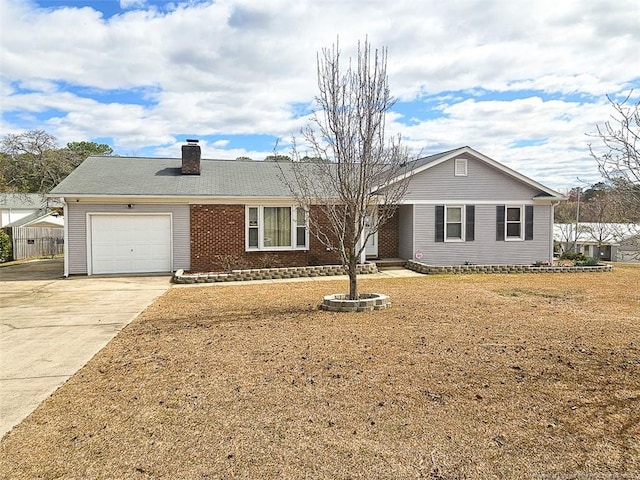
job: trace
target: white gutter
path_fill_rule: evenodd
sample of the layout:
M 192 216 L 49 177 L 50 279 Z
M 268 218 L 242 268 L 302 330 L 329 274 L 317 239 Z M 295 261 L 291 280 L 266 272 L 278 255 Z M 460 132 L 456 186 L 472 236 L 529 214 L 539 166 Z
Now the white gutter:
M 69 222 L 68 211 L 68 206 L 63 197 L 61 199 L 63 206 L 64 228 L 63 262 L 64 266 L 64 277 L 68 279 L 69 273 L 69 254 L 68 250 L 69 246 L 68 237 Z
M 550 250 L 549 265 L 553 266 L 554 254 L 554 237 L 555 211 L 555 207 L 561 202 L 551 202 L 550 229 Z

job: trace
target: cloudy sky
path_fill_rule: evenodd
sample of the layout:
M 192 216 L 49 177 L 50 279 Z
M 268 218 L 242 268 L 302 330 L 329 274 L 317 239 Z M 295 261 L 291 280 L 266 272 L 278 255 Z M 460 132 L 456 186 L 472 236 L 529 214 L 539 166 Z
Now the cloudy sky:
M 264 157 L 272 152 L 278 138 L 285 154 L 288 140 L 307 123 L 317 89 L 315 56 L 321 48 L 331 46 L 339 35 L 343 56 L 353 55 L 357 41 L 367 36 L 374 46 L 388 46 L 388 69 L 392 93 L 398 100 L 389 118 L 387 134 L 399 133 L 416 154 L 427 155 L 466 145 L 553 188 L 561 189 L 599 179 L 595 162 L 589 157 L 587 135 L 613 113 L 605 95 L 620 99 L 634 89 L 633 99 L 640 99 L 640 2 L 636 0 L 391 0 L 199 0 L 167 2 L 141 0 L 0 0 L 1 79 L 0 88 L 0 135 L 41 128 L 56 136 L 62 146 L 69 141 L 87 140 L 110 144 L 118 155 L 177 156 L 185 138 L 200 138 L 205 158 Z

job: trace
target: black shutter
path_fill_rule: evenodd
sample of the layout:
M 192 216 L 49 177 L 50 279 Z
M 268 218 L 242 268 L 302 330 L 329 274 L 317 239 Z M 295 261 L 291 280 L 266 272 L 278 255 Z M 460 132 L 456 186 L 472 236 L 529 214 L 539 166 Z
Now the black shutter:
M 505 241 L 505 205 L 497 205 L 496 208 L 496 241 Z
M 435 242 L 444 242 L 444 205 L 435 205 Z
M 534 214 L 533 205 L 526 205 L 525 208 L 525 240 L 533 240 L 534 220 Z
M 475 205 L 467 205 L 466 210 L 465 241 L 474 241 L 475 216 Z

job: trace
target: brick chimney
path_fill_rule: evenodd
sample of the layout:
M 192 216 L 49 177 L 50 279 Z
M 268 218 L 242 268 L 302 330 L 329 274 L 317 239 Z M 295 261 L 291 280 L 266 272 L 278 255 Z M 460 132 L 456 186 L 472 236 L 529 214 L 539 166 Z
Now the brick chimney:
M 198 140 L 194 139 L 187 139 L 187 144 L 182 146 L 182 175 L 200 175 L 201 148 L 198 144 Z

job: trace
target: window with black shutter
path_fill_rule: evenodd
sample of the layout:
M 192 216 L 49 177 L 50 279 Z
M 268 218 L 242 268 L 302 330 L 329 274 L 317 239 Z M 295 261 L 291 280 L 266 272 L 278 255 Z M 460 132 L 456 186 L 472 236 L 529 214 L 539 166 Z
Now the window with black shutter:
M 525 208 L 525 240 L 533 240 L 534 220 L 534 210 L 533 205 L 526 205 Z
M 505 241 L 505 205 L 497 205 L 496 208 L 496 241 Z
M 444 242 L 444 205 L 436 205 L 435 210 L 435 242 Z
M 475 205 L 467 205 L 466 208 L 465 236 L 465 241 L 474 241 L 475 219 Z

